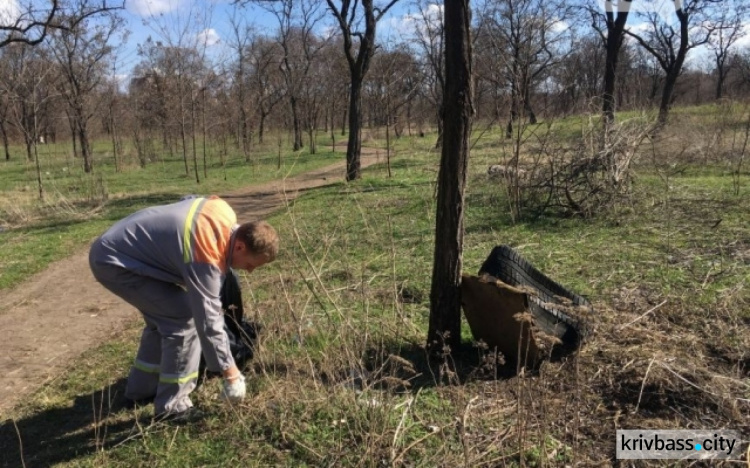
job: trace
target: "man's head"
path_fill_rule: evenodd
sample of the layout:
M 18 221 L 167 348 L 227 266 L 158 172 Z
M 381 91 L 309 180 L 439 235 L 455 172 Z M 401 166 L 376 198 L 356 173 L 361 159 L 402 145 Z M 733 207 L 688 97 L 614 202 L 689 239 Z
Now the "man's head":
M 271 225 L 264 221 L 257 221 L 240 225 L 237 231 L 235 244 L 232 252 L 231 267 L 237 269 L 241 269 L 251 272 L 255 269 L 268 263 L 275 260 L 279 246 L 279 238 L 277 233 Z

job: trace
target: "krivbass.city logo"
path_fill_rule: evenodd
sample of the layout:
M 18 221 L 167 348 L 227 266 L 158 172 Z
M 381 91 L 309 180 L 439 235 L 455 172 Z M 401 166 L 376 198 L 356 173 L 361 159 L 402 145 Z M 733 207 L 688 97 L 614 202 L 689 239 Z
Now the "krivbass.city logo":
M 617 430 L 616 459 L 740 459 L 747 445 L 747 441 L 743 441 L 739 433 L 728 430 Z

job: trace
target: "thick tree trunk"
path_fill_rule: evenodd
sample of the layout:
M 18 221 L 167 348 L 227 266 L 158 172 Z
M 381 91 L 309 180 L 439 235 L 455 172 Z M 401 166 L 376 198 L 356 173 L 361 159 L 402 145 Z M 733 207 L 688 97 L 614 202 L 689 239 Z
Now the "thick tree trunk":
M 435 247 L 430 300 L 430 314 L 427 347 L 434 353 L 455 351 L 460 342 L 460 287 L 462 264 L 464 200 L 469 152 L 469 142 L 472 120 L 472 69 L 471 65 L 470 12 L 469 0 L 445 0 L 445 45 L 446 69 L 451 71 L 446 77 L 443 143 L 438 182 Z
M 606 55 L 604 77 L 603 104 L 603 113 L 606 125 L 608 125 L 614 122 L 615 104 L 615 94 L 617 70 L 619 55 L 623 40 L 625 25 L 628 17 L 629 9 L 627 8 L 623 11 L 618 11 L 616 18 L 612 18 L 613 13 L 608 13 L 607 20 L 607 35 L 605 44 L 606 50 Z M 629 5 L 630 1 L 626 0 L 625 5 Z
M 352 76 L 352 81 L 350 90 L 349 115 L 349 134 L 346 158 L 347 162 L 346 177 L 346 181 L 351 181 L 361 178 L 361 129 L 362 123 L 361 100 L 361 95 L 362 77 L 358 77 Z
M 715 93 L 715 99 L 718 100 L 723 97 L 723 90 L 727 75 L 727 68 L 725 67 L 725 63 L 724 56 L 717 56 L 715 61 L 717 74 L 717 79 Z
M 658 120 L 659 124 L 666 124 L 673 99 L 673 95 L 676 83 L 681 73 L 688 49 L 689 33 L 688 26 L 688 15 L 682 10 L 678 10 L 677 15 L 680 22 L 680 44 L 674 61 L 671 67 L 667 70 L 663 88 Z
M 538 123 L 537 117 L 531 105 L 531 99 L 529 86 L 525 83 L 524 102 L 524 108 L 529 120 L 529 124 L 534 125 Z
M 671 106 L 672 98 L 679 73 L 679 70 L 670 70 L 666 76 L 662 90 L 662 94 L 660 103 L 658 119 L 659 124 L 664 124 L 668 121 L 668 116 Z

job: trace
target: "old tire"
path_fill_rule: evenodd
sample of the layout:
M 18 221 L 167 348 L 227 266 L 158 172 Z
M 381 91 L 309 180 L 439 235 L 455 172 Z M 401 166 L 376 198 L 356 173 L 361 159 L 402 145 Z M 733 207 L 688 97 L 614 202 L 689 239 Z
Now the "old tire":
M 533 291 L 529 296 L 529 307 L 536 326 L 545 333 L 559 338 L 562 342 L 563 349 L 557 351 L 569 351 L 578 347 L 585 337 L 586 331 L 582 322 L 565 312 L 571 305 L 591 310 L 591 304 L 583 297 L 567 289 L 538 270 L 527 261 L 517 252 L 509 246 L 502 245 L 494 248 L 479 270 L 480 275 L 487 274 L 509 285 L 524 288 L 529 288 Z M 570 304 L 565 303 L 570 300 Z

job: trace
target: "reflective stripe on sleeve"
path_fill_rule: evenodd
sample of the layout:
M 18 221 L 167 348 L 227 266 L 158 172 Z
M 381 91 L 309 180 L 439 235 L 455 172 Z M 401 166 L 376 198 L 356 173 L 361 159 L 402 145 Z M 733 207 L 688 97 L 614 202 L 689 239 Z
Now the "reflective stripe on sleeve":
M 185 263 L 189 263 L 192 259 L 192 254 L 191 235 L 192 229 L 195 219 L 195 214 L 199 211 L 199 207 L 207 200 L 204 198 L 197 198 L 192 203 L 185 221 L 183 233 L 183 259 Z

